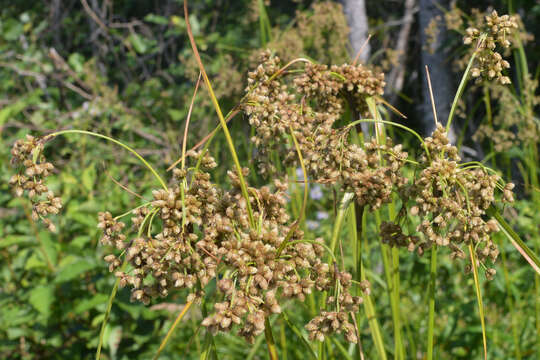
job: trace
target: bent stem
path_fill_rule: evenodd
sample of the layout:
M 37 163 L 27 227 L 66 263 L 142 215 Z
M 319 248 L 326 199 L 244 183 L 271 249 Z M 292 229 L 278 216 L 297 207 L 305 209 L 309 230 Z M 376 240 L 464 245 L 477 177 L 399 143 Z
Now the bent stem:
M 179 323 L 185 315 L 193 303 L 193 301 L 188 301 L 185 305 L 183 309 L 177 317 L 171 327 L 168 331 L 165 337 L 162 341 L 157 351 L 157 352 L 153 358 L 153 360 L 157 360 L 162 351 L 165 347 L 174 330 Z
M 278 356 L 277 351 L 272 333 L 271 328 L 270 321 L 269 323 L 268 317 L 265 317 L 265 330 L 264 330 L 266 342 L 268 347 L 269 356 L 270 360 L 278 360 Z
M 104 139 L 114 143 L 122 147 L 130 152 L 147 167 L 160 183 L 162 187 L 166 190 L 168 190 L 167 186 L 163 180 L 151 165 L 139 154 L 132 148 L 125 144 L 113 138 L 94 132 L 81 130 L 72 129 L 70 130 L 64 130 L 60 131 L 47 135 L 47 137 L 55 137 L 61 135 L 70 134 L 74 133 L 88 135 Z
M 427 356 L 427 360 L 433 360 L 434 336 L 434 327 L 435 305 L 435 293 L 436 283 L 437 261 L 437 245 L 433 245 L 431 251 L 430 275 L 429 296 L 429 304 L 428 327 L 428 333 Z

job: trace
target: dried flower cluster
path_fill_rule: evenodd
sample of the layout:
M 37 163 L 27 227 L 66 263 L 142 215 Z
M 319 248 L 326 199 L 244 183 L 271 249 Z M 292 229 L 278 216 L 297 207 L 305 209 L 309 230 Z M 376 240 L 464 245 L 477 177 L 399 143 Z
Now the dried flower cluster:
M 53 232 L 57 229 L 50 219 L 46 217 L 50 214 L 57 214 L 62 207 L 62 203 L 60 198 L 55 196 L 53 192 L 49 190 L 46 184 L 46 179 L 54 169 L 53 163 L 47 162 L 42 152 L 44 143 L 47 138 L 36 138 L 27 134 L 26 139 L 21 139 L 16 141 L 11 151 L 12 158 L 11 162 L 17 169 L 17 174 L 13 175 L 9 182 L 17 196 L 22 196 L 26 190 L 32 205 L 32 218 L 36 221 L 40 218 L 49 230 Z
M 100 213 L 99 226 L 103 231 L 102 244 L 111 245 L 125 252 L 126 261 L 132 266 L 131 270 L 120 270 L 121 260 L 111 253 L 104 258 L 120 280 L 120 286 L 129 285 L 132 289 L 132 299 L 148 303 L 154 298 L 167 296 L 174 289 L 190 288 L 189 301 L 203 295 L 205 286 L 214 278 L 218 278 L 217 286 L 223 300 L 215 304 L 215 312 L 203 320 L 202 324 L 214 332 L 231 330 L 234 325 L 240 325 L 239 334 L 250 342 L 263 331 L 265 318 L 271 314 L 281 312 L 280 299 L 294 298 L 303 301 L 313 290 L 326 291 L 333 288 L 336 281 L 329 265 L 321 261 L 324 254 L 321 238 L 314 241 L 303 240 L 303 232 L 287 225 L 290 219 L 286 211 L 285 184 L 275 180 L 275 192 L 268 187 L 258 189 L 250 188 L 250 201 L 257 224 L 250 224 L 245 200 L 241 195 L 239 179 L 235 173 L 229 172 L 233 190 L 226 191 L 211 182 L 209 174 L 205 171 L 191 172 L 175 169 L 174 180 L 168 190 L 157 190 L 153 192 L 154 200 L 150 207 L 136 209 L 132 222 L 139 236 L 128 242 L 122 232 L 124 225 L 116 220 L 108 213 Z M 340 304 L 344 307 L 351 306 L 350 301 L 358 304 L 358 299 L 351 297 L 347 291 L 350 282 L 341 286 Z M 203 170 L 217 166 L 211 156 L 205 155 L 201 163 Z M 153 218 L 161 219 L 161 226 L 152 225 Z M 153 226 L 162 229 L 158 234 L 152 235 Z M 340 275 L 340 279 L 350 276 L 345 273 Z M 293 234 L 283 243 L 291 230 Z
M 534 36 L 526 32 L 518 14 L 498 16 L 497 12 L 489 9 L 485 11 L 473 8 L 467 15 L 453 2 L 451 8 L 444 13 L 444 25 L 441 16 L 435 16 L 424 30 L 427 38 L 425 47 L 432 53 L 438 50 L 437 46 L 443 42 L 437 40 L 441 25 L 462 35 L 465 44 L 469 45 L 468 56 L 462 56 L 454 60 L 457 70 L 465 70 L 471 55 L 480 47 L 480 51 L 472 73 L 478 79 L 495 79 L 502 84 L 508 84 L 510 79 L 502 75 L 502 71 L 507 68 L 508 63 L 502 58 L 510 55 L 509 50 L 518 43 L 511 41 L 514 37 L 518 36 L 523 44 L 534 40 Z M 495 52 L 498 43 L 502 48 L 500 52 Z M 483 35 L 487 36 L 485 40 L 479 43 L 478 41 Z
M 444 129 L 439 123 L 432 136 L 424 139 L 429 154 L 424 155 L 422 163 L 423 169 L 417 179 L 406 192 L 407 196 L 413 197 L 415 204 L 410 209 L 411 215 L 420 217 L 420 223 L 416 230 L 422 235 L 423 241 L 417 236 L 405 236 L 399 225 L 394 223 L 384 223 L 381 227 L 382 236 L 385 241 L 395 246 L 407 246 L 411 251 L 415 249 L 421 254 L 433 245 L 448 246 L 452 251 L 451 258 L 465 258 L 465 254 L 459 246 L 473 244 L 479 261 L 484 264 L 489 257 L 494 263 L 499 253 L 497 246 L 490 238 L 491 233 L 499 230 L 494 220 L 484 221 L 485 212 L 495 201 L 495 192 L 498 187 L 502 191 L 503 201 L 513 202 L 512 186 L 511 182 L 503 187 L 499 175 L 491 174 L 484 168 L 480 166 L 460 164 L 457 148 L 450 144 Z M 494 273 L 494 269 L 487 269 L 486 274 L 490 279 Z
M 309 339 L 314 340 L 323 341 L 325 336 L 334 333 L 344 333 L 345 337 L 348 342 L 355 343 L 358 341 L 357 332 L 354 324 L 349 321 L 351 314 L 359 312 L 359 305 L 363 303 L 363 298 L 358 296 L 351 296 L 348 290 L 351 285 L 352 276 L 348 273 L 338 271 L 335 265 L 330 277 L 338 279 L 336 283 L 338 296 L 329 296 L 326 302 L 327 306 L 335 305 L 335 311 L 323 311 L 305 326 L 309 333 Z M 328 282 L 323 289 L 329 291 L 334 284 Z M 362 289 L 366 294 L 369 290 L 367 284 L 361 284 Z
M 350 127 L 335 128 L 335 123 L 343 115 L 346 101 L 354 105 L 357 112 L 365 114 L 367 107 L 365 99 L 369 96 L 381 95 L 384 87 L 384 76 L 380 73 L 375 73 L 361 65 L 326 66 L 307 63 L 304 72 L 289 85 L 275 75 L 280 69 L 280 60 L 267 52 L 262 55 L 262 62 L 255 71 L 249 73 L 248 99 L 244 109 L 255 131 L 255 135 L 252 140 L 258 147 L 261 160 L 261 172 L 268 173 L 275 171 L 272 162 L 267 161 L 272 151 L 277 152 L 287 164 L 297 163 L 298 156 L 296 148 L 284 146 L 288 141 L 287 137 L 292 134 L 297 141 L 310 177 L 315 182 L 341 185 L 343 190 L 355 193 L 357 202 L 361 205 L 368 205 L 376 209 L 389 200 L 393 189 L 404 185 L 407 180 L 399 173 L 408 155 L 402 151 L 401 145 L 393 146 L 390 138 L 383 142 L 372 141 L 365 143 L 363 148 L 348 141 Z
M 499 16 L 494 9 L 491 14 L 485 16 L 485 22 L 481 28 L 471 27 L 467 28 L 464 38 L 465 45 L 472 44 L 476 46 L 478 53 L 471 71 L 472 76 L 478 78 L 482 78 L 491 80 L 495 78 L 502 84 L 510 84 L 510 79 L 502 74 L 503 70 L 509 68 L 510 64 L 505 60 L 499 52 L 495 51 L 497 44 L 504 48 L 509 48 L 511 44 L 509 40 L 510 36 L 518 26 L 517 19 L 513 16 L 505 15 Z

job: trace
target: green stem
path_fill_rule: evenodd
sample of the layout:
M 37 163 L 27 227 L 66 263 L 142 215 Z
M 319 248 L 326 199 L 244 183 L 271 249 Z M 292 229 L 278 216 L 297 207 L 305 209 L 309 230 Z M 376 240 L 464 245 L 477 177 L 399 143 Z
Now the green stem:
M 173 332 L 176 327 L 185 315 L 193 303 L 193 301 L 189 301 L 191 302 L 187 302 L 183 309 L 177 317 L 171 327 L 168 331 L 165 337 L 161 343 L 157 351 L 157 352 L 153 358 L 153 360 L 157 360 L 162 351 L 165 347 Z
M 487 215 L 492 217 L 496 220 L 502 231 L 512 244 L 520 253 L 536 272 L 540 275 L 540 260 L 537 256 L 520 238 L 511 227 L 504 219 L 497 210 L 497 209 L 492 206 L 486 210 Z
M 437 245 L 433 245 L 431 252 L 430 277 L 429 296 L 429 301 L 428 330 L 427 353 L 427 360 L 433 360 L 434 342 L 434 329 L 435 307 L 435 294 L 436 284 L 437 262 Z
M 377 123 L 391 125 L 402 129 L 407 131 L 415 136 L 420 142 L 424 148 L 429 158 L 429 151 L 423 139 L 418 133 L 404 125 L 390 121 L 384 120 L 365 119 L 361 119 L 352 122 L 347 125 L 348 128 L 360 123 Z
M 101 327 L 99 337 L 98 346 L 96 351 L 96 355 L 95 359 L 100 360 L 102 345 L 103 345 L 105 329 L 111 312 L 113 302 L 117 292 L 119 285 L 120 280 L 121 279 L 117 278 L 114 285 L 108 300 L 107 306 L 104 318 Z M 128 262 L 126 257 L 119 271 L 123 272 L 126 267 Z
M 365 235 L 365 230 L 367 223 L 367 214 L 362 207 L 358 206 L 355 202 L 355 206 L 351 208 L 349 215 L 351 239 L 356 246 L 356 268 L 355 275 L 357 282 L 360 282 L 366 280 L 366 273 L 362 259 L 362 244 L 366 242 Z M 387 358 L 383 340 L 374 305 L 369 294 L 361 292 L 364 302 L 364 310 L 369 326 L 374 345 L 379 359 L 386 360 Z M 357 317 L 357 322 L 359 325 L 359 320 Z
M 290 321 L 288 316 L 286 312 L 282 311 L 281 315 L 283 319 L 289 327 L 296 335 L 301 341 L 302 343 L 305 347 L 307 351 L 309 358 L 313 360 L 317 360 L 317 357 L 314 351 L 310 345 L 308 341 L 303 335 L 301 331 Z
M 513 298 L 511 286 L 511 282 L 508 271 L 506 255 L 506 252 L 502 243 L 503 242 L 499 242 L 499 248 L 501 253 L 503 273 L 505 283 L 506 291 L 506 295 L 507 303 L 509 308 L 512 313 L 510 313 L 512 330 L 513 340 L 514 343 L 516 360 L 521 360 L 521 353 L 518 330 L 518 326 L 516 323 L 517 318 L 515 310 L 515 304 Z
M 340 203 L 334 224 L 332 237 L 330 245 L 331 254 L 334 255 L 337 243 L 341 230 L 342 223 L 348 207 L 350 203 L 354 197 L 354 193 L 345 193 Z M 329 261 L 332 259 L 330 258 L 327 260 Z
M 160 183 L 162 187 L 166 190 L 168 189 L 166 184 L 150 164 L 139 154 L 133 149 L 127 145 L 119 141 L 108 136 L 93 132 L 81 130 L 72 129 L 70 130 L 64 130 L 53 133 L 47 136 L 54 137 L 61 135 L 69 134 L 73 133 L 93 136 L 107 140 L 112 142 L 122 147 L 130 152 L 146 166 L 152 173 Z
M 277 351 L 272 333 L 271 328 L 270 321 L 269 323 L 268 317 L 265 317 L 265 330 L 264 330 L 266 342 L 268 347 L 269 356 L 270 360 L 278 360 L 278 356 Z
M 468 78 L 469 73 L 475 58 L 477 54 L 477 50 L 472 55 L 470 60 L 464 73 L 454 98 L 448 118 L 446 128 L 447 133 L 450 129 L 450 126 L 459 100 L 465 88 Z M 485 35 L 483 34 L 479 40 L 479 44 L 485 40 Z
M 484 359 L 487 360 L 487 346 L 486 331 L 484 311 L 482 298 L 479 280 L 474 247 L 471 242 L 469 245 L 469 250 L 473 272 L 475 287 L 477 298 L 480 319 L 481 323 L 483 344 L 484 355 Z

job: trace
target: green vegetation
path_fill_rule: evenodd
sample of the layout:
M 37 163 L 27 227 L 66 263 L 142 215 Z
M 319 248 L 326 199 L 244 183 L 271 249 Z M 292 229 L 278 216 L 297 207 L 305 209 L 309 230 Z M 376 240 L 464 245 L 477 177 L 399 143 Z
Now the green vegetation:
M 332 1 L 267 2 L 262 0 L 145 2 L 76 0 L 64 2 L 14 3 L 0 9 L 0 258 L 0 358 L 19 359 L 425 359 L 540 358 L 540 221 L 539 140 L 538 49 L 531 45 L 540 15 L 540 6 L 532 1 L 502 2 L 496 10 L 453 2 L 424 28 L 428 44 L 414 44 L 405 4 L 403 19 L 388 13 L 392 1 L 366 2 L 372 33 L 370 61 L 361 64 L 347 41 L 349 30 L 342 6 Z M 422 69 L 403 53 L 402 34 L 417 52 L 449 54 L 446 70 L 455 77 L 453 101 L 441 106 L 428 69 Z M 428 88 L 421 90 L 430 101 L 431 124 L 425 124 L 418 78 L 427 77 Z M 400 35 L 391 27 L 401 23 Z

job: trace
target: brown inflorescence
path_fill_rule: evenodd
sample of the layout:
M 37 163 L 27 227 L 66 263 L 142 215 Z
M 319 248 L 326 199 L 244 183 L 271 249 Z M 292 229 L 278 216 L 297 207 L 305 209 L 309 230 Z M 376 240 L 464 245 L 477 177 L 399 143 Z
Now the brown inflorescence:
M 45 216 L 58 213 L 62 207 L 62 201 L 46 186 L 46 178 L 53 173 L 54 167 L 52 163 L 47 162 L 43 154 L 43 145 L 47 138 L 38 138 L 28 135 L 24 139 L 20 139 L 15 142 L 11 151 L 12 158 L 11 163 L 17 168 L 18 172 L 10 178 L 9 183 L 17 196 L 21 196 L 26 192 L 32 204 L 32 219 L 35 221 L 41 219 L 44 223 L 50 232 L 55 232 L 56 228 L 50 219 Z
M 384 240 L 394 246 L 405 246 L 412 250 L 416 249 L 421 254 L 433 245 L 448 246 L 452 251 L 451 258 L 466 258 L 465 253 L 461 248 L 462 244 L 474 246 L 478 260 L 484 265 L 488 258 L 494 262 L 499 254 L 498 246 L 491 240 L 490 234 L 499 230 L 495 220 L 484 220 L 488 208 L 496 201 L 495 196 L 497 188 L 501 189 L 502 201 L 513 202 L 512 183 L 502 186 L 500 176 L 490 173 L 483 166 L 461 164 L 457 148 L 450 143 L 444 128 L 439 123 L 432 136 L 425 139 L 426 148 L 430 153 L 423 156 L 421 165 L 423 169 L 410 188 L 403 192 L 415 202 L 409 211 L 410 215 L 420 217 L 420 223 L 415 230 L 422 235 L 423 241 L 418 237 L 404 235 L 399 225 L 395 223 L 383 223 L 380 229 Z M 494 271 L 487 269 L 490 274 Z
M 471 71 L 471 75 L 476 78 L 482 78 L 491 80 L 495 78 L 502 84 L 510 84 L 510 79 L 501 72 L 510 67 L 509 61 L 504 60 L 501 54 L 495 50 L 498 43 L 503 48 L 509 48 L 511 44 L 509 38 L 518 26 L 517 17 L 506 15 L 499 16 L 494 9 L 491 14 L 485 16 L 485 21 L 481 28 L 471 27 L 467 28 L 464 40 L 464 44 L 473 44 L 476 46 L 478 53 Z
M 336 281 L 329 265 L 321 261 L 325 251 L 320 238 L 313 241 L 304 240 L 302 231 L 289 225 L 290 219 L 286 211 L 286 184 L 276 180 L 273 187 L 249 188 L 251 205 L 256 225 L 250 224 L 245 198 L 241 194 L 239 178 L 236 173 L 228 172 L 233 188 L 225 191 L 210 181 L 210 175 L 205 170 L 216 166 L 215 161 L 206 154 L 202 158 L 200 171 L 174 169 L 174 179 L 167 190 L 153 191 L 154 200 L 149 207 L 135 210 L 132 222 L 138 229 L 136 237 L 128 242 L 122 231 L 124 226 L 108 213 L 100 213 L 99 226 L 103 231 L 102 243 L 124 251 L 126 260 L 133 269 L 122 270 L 120 258 L 110 253 L 104 257 L 111 271 L 120 279 L 120 286 L 131 286 L 132 299 L 148 303 L 154 298 L 167 296 L 172 290 L 188 288 L 190 292 L 188 302 L 204 295 L 204 288 L 215 278 L 222 300 L 214 304 L 214 312 L 204 319 L 202 324 L 212 332 L 231 330 L 234 325 L 239 325 L 239 334 L 251 342 L 264 330 L 264 319 L 270 315 L 281 312 L 283 299 L 296 299 L 303 301 L 313 290 L 326 291 L 333 289 Z M 348 292 L 349 281 L 339 295 L 344 308 L 348 307 L 351 298 Z M 153 219 L 161 219 L 161 226 L 154 226 Z M 154 235 L 152 230 L 153 226 L 161 230 Z M 347 278 L 347 274 L 340 274 L 340 278 Z M 196 157 L 201 154 L 189 154 Z
M 407 157 L 401 145 L 393 146 L 390 139 L 366 142 L 362 147 L 348 141 L 350 126 L 336 128 L 336 123 L 344 113 L 347 103 L 352 105 L 358 114 L 366 115 L 367 108 L 366 97 L 382 95 L 384 86 L 384 74 L 374 72 L 363 65 L 354 65 L 328 66 L 308 63 L 303 73 L 294 79 L 293 84 L 285 84 L 281 76 L 276 76 L 280 70 L 280 60 L 276 57 L 272 57 L 268 51 L 262 54 L 261 63 L 255 71 L 249 73 L 248 94 L 244 108 L 250 123 L 254 127 L 255 135 L 252 140 L 258 146 L 261 173 L 275 173 L 273 162 L 268 160 L 273 150 L 289 165 L 298 164 L 297 148 L 284 146 L 292 133 L 297 141 L 311 181 L 327 184 L 339 184 L 343 190 L 353 192 L 359 204 L 377 208 L 389 200 L 393 189 L 404 185 L 408 181 L 399 173 Z

